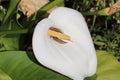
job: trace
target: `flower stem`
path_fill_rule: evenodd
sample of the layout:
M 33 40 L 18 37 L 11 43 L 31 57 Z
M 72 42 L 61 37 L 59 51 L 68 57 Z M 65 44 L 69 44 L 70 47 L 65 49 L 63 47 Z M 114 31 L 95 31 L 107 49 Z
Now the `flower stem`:
M 83 12 L 81 13 L 85 16 L 94 15 L 99 15 L 108 16 L 110 14 L 107 13 L 108 9 L 109 8 L 106 8 L 104 9 L 92 12 Z

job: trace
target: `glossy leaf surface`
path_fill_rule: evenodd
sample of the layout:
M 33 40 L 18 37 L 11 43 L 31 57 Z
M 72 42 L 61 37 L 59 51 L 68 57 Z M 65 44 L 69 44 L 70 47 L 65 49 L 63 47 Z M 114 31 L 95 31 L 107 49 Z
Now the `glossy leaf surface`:
M 68 78 L 64 77 L 63 76 L 52 71 L 43 67 L 39 66 L 31 61 L 28 57 L 26 53 L 27 52 L 21 51 L 8 51 L 4 52 L 0 52 L 0 68 L 6 72 L 11 78 L 13 80 L 69 80 Z

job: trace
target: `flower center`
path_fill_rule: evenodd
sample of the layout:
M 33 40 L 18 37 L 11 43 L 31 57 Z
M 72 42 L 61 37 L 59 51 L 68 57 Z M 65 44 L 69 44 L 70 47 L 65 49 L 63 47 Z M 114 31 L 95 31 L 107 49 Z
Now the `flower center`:
M 60 29 L 52 27 L 50 27 L 48 31 L 48 35 L 51 37 L 57 42 L 61 44 L 63 44 L 68 43 L 64 40 L 70 40 L 72 38 L 70 36 L 63 33 Z

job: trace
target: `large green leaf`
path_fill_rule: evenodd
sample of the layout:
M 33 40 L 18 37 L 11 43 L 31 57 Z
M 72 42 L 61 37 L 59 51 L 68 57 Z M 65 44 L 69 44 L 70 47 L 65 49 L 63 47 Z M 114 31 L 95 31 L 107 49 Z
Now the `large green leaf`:
M 26 53 L 27 52 L 21 51 L 7 51 L 5 52 L 0 52 L 0 68 L 6 72 L 11 78 L 13 80 L 69 80 L 69 79 L 59 74 L 57 74 L 57 73 L 45 68 L 41 66 L 39 66 L 31 61 L 28 57 Z
M 7 73 L 10 77 L 11 79 L 16 80 L 72 80 L 55 72 L 45 68 L 40 65 L 35 64 L 37 63 L 32 62 L 32 58 L 34 62 L 35 58 L 34 59 L 32 55 L 32 57 L 29 57 L 27 56 L 31 54 L 26 55 L 28 54 L 27 53 L 23 51 L 7 51 L 5 52 L 0 52 L 0 68 L 6 72 L 4 73 Z M 86 78 L 85 80 L 119 80 L 120 78 L 120 63 L 111 55 L 104 51 L 97 51 L 98 63 L 97 71 L 95 75 L 91 77 Z
M 114 57 L 110 54 L 104 51 L 97 51 L 98 60 L 98 64 L 97 73 L 96 72 L 97 76 L 97 80 L 120 80 L 120 64 L 116 59 L 115 57 Z
M 10 75 L 8 75 L 3 71 L 0 69 L 0 80 L 13 80 L 8 76 Z

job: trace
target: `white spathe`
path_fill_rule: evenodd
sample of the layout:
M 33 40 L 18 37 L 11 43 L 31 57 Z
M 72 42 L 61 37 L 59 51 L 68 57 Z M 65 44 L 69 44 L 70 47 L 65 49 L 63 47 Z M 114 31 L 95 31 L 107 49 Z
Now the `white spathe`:
M 80 12 L 77 11 L 72 9 L 63 7 L 59 7 L 59 8 L 54 9 L 50 14 L 48 18 L 44 19 L 38 23 L 35 29 L 33 36 L 33 49 L 35 56 L 40 63 L 49 68 L 67 76 L 75 80 L 83 80 L 84 78 L 92 75 L 95 74 L 97 65 L 97 60 L 95 51 L 93 43 L 88 28 L 84 19 Z M 65 44 L 61 44 L 52 39 L 48 34 L 48 30 L 50 27 L 54 27 L 60 29 L 65 34 L 70 36 L 71 37 L 71 41 L 69 41 Z

